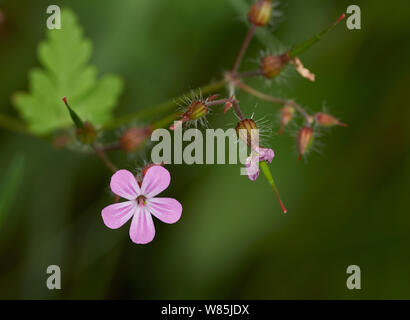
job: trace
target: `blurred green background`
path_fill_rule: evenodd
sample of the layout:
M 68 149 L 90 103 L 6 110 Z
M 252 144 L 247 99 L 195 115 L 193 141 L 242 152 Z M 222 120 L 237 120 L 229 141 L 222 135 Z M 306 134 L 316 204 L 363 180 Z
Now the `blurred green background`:
M 283 136 L 273 135 L 269 142 L 277 154 L 271 168 L 289 213 L 282 215 L 270 188 L 262 177 L 254 183 L 239 174 L 239 166 L 171 166 L 172 183 L 165 194 L 177 198 L 184 206 L 182 218 L 176 225 L 166 225 L 156 221 L 157 236 L 150 245 L 135 246 L 128 237 L 128 224 L 115 232 L 103 226 L 100 210 L 112 201 L 109 191 L 110 173 L 95 156 L 63 149 L 57 150 L 43 140 L 0 129 L 1 164 L 0 227 L 0 298 L 57 299 L 87 298 L 184 299 L 410 299 L 410 207 L 408 199 L 410 188 L 410 112 L 407 94 L 410 86 L 410 1 L 357 1 L 362 10 L 362 31 L 349 31 L 343 23 L 301 58 L 305 65 L 317 75 L 317 83 L 311 83 L 290 72 L 281 82 L 268 86 L 261 80 L 252 81 L 255 87 L 270 94 L 293 98 L 313 112 L 324 108 L 349 124 L 349 128 L 338 128 L 325 133 L 320 137 L 321 146 L 303 162 L 296 162 L 295 127 Z M 95 44 L 91 63 L 102 73 L 116 73 L 124 79 L 125 89 L 115 113 L 121 115 L 144 109 L 219 78 L 222 72 L 230 68 L 247 28 L 242 15 L 235 8 L 235 0 L 197 0 L 47 1 L 1 0 L 3 19 L 0 26 L 0 106 L 2 114 L 18 116 L 11 103 L 12 94 L 28 87 L 27 71 L 39 64 L 36 55 L 37 43 L 45 38 L 47 5 L 56 4 L 69 7 L 77 14 L 87 37 Z M 302 41 L 321 30 L 346 10 L 351 1 L 289 0 L 281 3 L 282 15 L 273 35 L 286 46 Z M 239 98 L 246 114 L 271 119 L 274 132 L 278 130 L 277 107 L 240 93 Z M 62 290 L 49 291 L 46 286 L 46 267 L 53 264 L 60 265 L 62 272 Z M 346 268 L 354 263 L 362 269 L 362 290 L 350 291 L 346 288 Z M 113 158 L 122 168 L 135 169 L 147 156 L 137 154 L 127 157 L 117 153 Z M 209 118 L 211 126 L 227 128 L 235 124 L 235 116 L 217 111 Z M 243 69 L 255 68 L 254 60 L 267 44 L 254 40 Z

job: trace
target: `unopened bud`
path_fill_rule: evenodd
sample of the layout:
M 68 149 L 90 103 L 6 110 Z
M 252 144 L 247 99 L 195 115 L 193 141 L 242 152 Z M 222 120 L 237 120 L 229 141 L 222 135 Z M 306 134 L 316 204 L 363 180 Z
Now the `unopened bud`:
M 238 123 L 235 129 L 238 135 L 239 139 L 246 143 L 250 146 L 252 145 L 251 141 L 252 137 L 252 130 L 257 130 L 258 128 L 254 120 L 250 119 L 245 119 L 238 122 Z
M 280 110 L 281 114 L 281 127 L 279 133 L 282 134 L 284 129 L 289 123 L 292 119 L 295 112 L 295 108 L 293 106 L 289 105 L 286 105 Z
M 205 116 L 209 113 L 209 110 L 205 103 L 199 100 L 192 102 L 184 114 L 183 113 L 182 119 L 185 119 L 185 121 L 193 120 L 197 120 Z
M 309 127 L 305 126 L 299 132 L 297 140 L 297 145 L 299 156 L 298 160 L 300 160 L 304 154 L 305 155 L 307 151 L 308 152 L 313 143 L 314 136 L 313 133 L 313 129 Z
M 142 128 L 132 127 L 125 131 L 122 135 L 119 142 L 122 149 L 127 152 L 131 152 L 138 148 L 152 132 L 152 128 Z
M 89 122 L 84 122 L 82 128 L 76 128 L 76 136 L 79 141 L 84 144 L 90 144 L 94 141 L 97 136 L 97 132 L 93 125 Z
M 257 2 L 253 4 L 250 10 L 248 15 L 248 19 L 250 23 L 256 26 L 263 26 L 267 25 L 270 19 L 272 11 L 272 0 L 258 0 Z
M 347 124 L 343 123 L 342 124 L 339 120 L 332 116 L 324 113 L 318 112 L 320 113 L 316 113 L 314 117 L 315 121 L 321 125 L 322 126 L 328 127 L 335 126 L 340 126 L 347 127 Z
M 270 79 L 275 77 L 279 75 L 284 68 L 289 62 L 289 58 L 287 54 L 283 54 L 281 55 L 271 55 L 264 57 L 261 61 L 260 66 L 260 70 L 261 72 L 265 77 Z

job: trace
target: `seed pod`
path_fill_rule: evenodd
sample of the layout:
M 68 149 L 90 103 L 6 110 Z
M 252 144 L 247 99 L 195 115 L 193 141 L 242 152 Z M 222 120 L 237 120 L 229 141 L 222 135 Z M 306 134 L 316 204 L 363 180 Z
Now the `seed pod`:
M 132 127 L 125 131 L 120 138 L 119 142 L 122 149 L 127 152 L 131 152 L 138 148 L 152 132 L 152 128 L 142 128 Z
M 272 11 L 272 0 L 260 0 L 255 3 L 252 6 L 248 14 L 248 19 L 250 23 L 256 26 L 262 27 L 267 25 L 270 19 Z
M 301 160 L 302 156 L 306 154 L 309 150 L 313 143 L 314 136 L 313 134 L 313 130 L 311 127 L 305 126 L 299 132 L 297 139 L 297 146 L 299 155 L 298 160 Z
M 335 126 L 340 126 L 347 127 L 347 124 L 341 123 L 339 120 L 332 116 L 324 113 L 318 112 L 320 113 L 316 113 L 314 117 L 315 121 L 322 126 L 328 127 Z
M 239 139 L 246 143 L 250 146 L 252 145 L 251 141 L 252 137 L 252 130 L 257 130 L 258 128 L 254 120 L 250 119 L 245 119 L 238 122 L 238 123 L 235 129 L 238 135 Z M 246 130 L 246 132 L 243 131 Z
M 84 122 L 82 125 L 84 126 L 80 128 L 76 128 L 76 136 L 79 141 L 84 144 L 92 144 L 97 136 L 97 132 L 93 125 L 89 122 Z
M 260 63 L 260 70 L 263 75 L 267 78 L 270 79 L 275 77 L 279 75 L 287 64 L 289 63 L 289 58 L 287 54 L 284 54 L 280 55 L 270 55 L 263 58 Z
M 282 134 L 284 129 L 289 123 L 292 119 L 295 112 L 295 108 L 293 106 L 289 105 L 286 105 L 280 110 L 281 114 L 281 127 L 279 133 L 280 134 Z

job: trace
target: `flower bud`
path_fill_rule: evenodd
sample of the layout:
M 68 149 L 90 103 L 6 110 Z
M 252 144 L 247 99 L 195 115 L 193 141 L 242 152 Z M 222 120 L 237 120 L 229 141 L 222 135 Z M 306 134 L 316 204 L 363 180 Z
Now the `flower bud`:
M 272 0 L 258 0 L 257 2 L 253 4 L 248 14 L 248 19 L 250 23 L 256 26 L 263 26 L 267 25 L 270 19 L 272 11 Z
M 193 101 L 186 111 L 182 116 L 183 120 L 185 117 L 186 121 L 193 120 L 197 120 L 205 116 L 209 113 L 209 110 L 203 101 L 197 100 L 198 101 Z
M 250 119 L 246 119 L 239 121 L 235 129 L 238 135 L 239 139 L 246 143 L 250 146 L 252 145 L 251 141 L 252 135 L 252 130 L 254 130 L 258 129 L 256 124 L 254 120 Z M 242 131 L 246 129 L 246 132 Z
M 312 128 L 305 126 L 299 131 L 297 139 L 297 145 L 299 156 L 298 160 L 300 160 L 306 153 L 310 148 L 312 146 L 314 137 Z
M 320 113 L 316 113 L 314 117 L 315 121 L 321 125 L 322 126 L 329 127 L 338 125 L 339 126 L 347 127 L 347 124 L 341 123 L 339 120 L 332 116 L 324 113 L 318 112 Z
M 284 54 L 280 55 L 271 55 L 264 57 L 261 61 L 260 66 L 260 70 L 263 75 L 267 78 L 270 79 L 275 77 L 279 75 L 284 68 L 288 63 L 289 62 L 289 58 L 287 54 Z
M 131 152 L 138 148 L 152 132 L 152 129 L 148 127 L 149 128 L 142 128 L 132 127 L 125 131 L 120 138 L 119 142 L 122 149 L 127 152 Z
M 76 128 L 76 136 L 79 141 L 84 144 L 92 144 L 97 136 L 97 132 L 93 125 L 89 122 L 83 122 L 83 127 L 79 128 Z
M 282 134 L 284 129 L 292 119 L 295 112 L 295 108 L 293 106 L 289 105 L 286 105 L 280 110 L 281 114 L 281 127 L 279 133 Z

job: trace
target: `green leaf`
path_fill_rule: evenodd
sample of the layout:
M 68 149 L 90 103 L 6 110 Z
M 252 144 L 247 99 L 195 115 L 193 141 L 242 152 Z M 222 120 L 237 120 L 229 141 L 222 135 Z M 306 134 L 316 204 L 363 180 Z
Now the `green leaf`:
M 25 164 L 25 158 L 22 156 L 16 156 L 7 170 L 5 171 L 6 173 L 5 177 L 2 177 L 2 182 L 0 186 L 0 222 L 2 221 L 10 206 L 22 181 Z
M 47 40 L 38 46 L 38 57 L 44 69 L 34 69 L 29 73 L 30 93 L 17 93 L 14 97 L 14 104 L 28 123 L 30 131 L 37 134 L 46 134 L 58 129 L 73 125 L 70 116 L 60 101 L 65 95 L 80 118 L 96 125 L 103 125 L 111 119 L 112 111 L 116 104 L 123 87 L 121 79 L 113 75 L 106 75 L 97 80 L 97 72 L 96 68 L 87 64 L 91 56 L 92 46 L 90 42 L 84 38 L 82 29 L 79 25 L 75 15 L 70 9 L 62 9 L 62 29 L 47 30 Z

